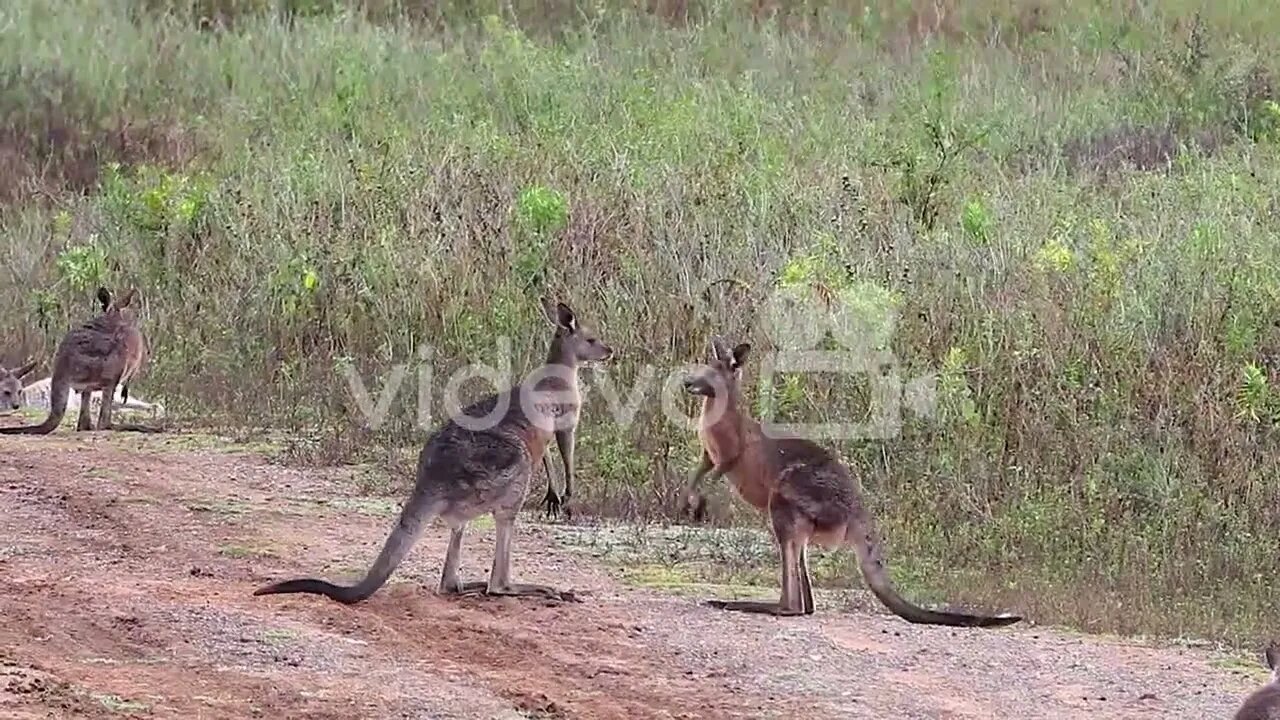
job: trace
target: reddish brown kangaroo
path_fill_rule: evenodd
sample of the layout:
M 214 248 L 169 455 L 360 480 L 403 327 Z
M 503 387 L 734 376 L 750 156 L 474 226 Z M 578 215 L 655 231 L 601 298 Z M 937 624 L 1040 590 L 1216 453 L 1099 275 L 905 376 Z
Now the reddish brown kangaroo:
M 120 299 L 113 301 L 106 288 L 100 288 L 96 296 L 105 308 L 100 315 L 68 332 L 60 343 L 55 356 L 50 385 L 50 412 L 46 420 L 37 425 L 0 428 L 0 434 L 49 434 L 59 425 L 66 411 L 68 391 L 73 390 L 81 394 L 77 431 L 91 430 L 90 395 L 100 390 L 104 399 L 99 410 L 98 430 L 116 429 L 143 432 L 157 432 L 152 428 L 131 424 L 112 425 L 111 414 L 117 385 L 125 386 L 135 376 L 148 359 L 147 345 L 139 328 L 137 314 L 133 306 L 137 293 L 132 288 Z
M 1264 656 L 1267 667 L 1273 672 L 1268 683 L 1251 694 L 1233 716 L 1234 720 L 1280 720 L 1280 643 L 1273 642 L 1265 649 Z
M 871 592 L 894 613 L 912 623 L 970 627 L 1007 626 L 1022 619 L 1011 615 L 988 617 L 922 609 L 902 598 L 890 583 L 870 516 L 862 504 L 850 472 L 834 457 L 815 443 L 802 439 L 773 439 L 742 408 L 740 385 L 741 368 L 751 346 L 743 343 L 728 351 L 720 338 L 712 338 L 710 362 L 685 379 L 686 391 L 704 398 L 699 436 L 703 449 L 701 461 L 691 480 L 690 499 L 693 505 L 702 506 L 703 498 L 697 487 L 708 472 L 714 480 L 726 475 L 738 494 L 754 507 L 768 512 L 781 557 L 781 596 L 778 602 L 711 600 L 707 604 L 722 609 L 778 615 L 813 614 L 814 608 L 806 551 L 810 542 L 826 548 L 852 546 Z

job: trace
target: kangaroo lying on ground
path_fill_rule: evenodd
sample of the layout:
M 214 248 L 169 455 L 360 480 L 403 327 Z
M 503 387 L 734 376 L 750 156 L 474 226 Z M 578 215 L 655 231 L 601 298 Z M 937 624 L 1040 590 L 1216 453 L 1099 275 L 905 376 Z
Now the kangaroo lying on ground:
M 811 541 L 823 547 L 852 546 L 871 592 L 893 612 L 911 623 L 986 627 L 1011 625 L 1022 618 L 1009 615 L 989 617 L 928 610 L 915 606 L 900 596 L 890 583 L 870 516 L 862 504 L 851 474 L 836 458 L 815 443 L 802 439 L 773 439 L 743 409 L 739 384 L 742 365 L 751 346 L 744 343 L 729 351 L 719 338 L 713 338 L 710 362 L 684 380 L 686 391 L 704 398 L 698 436 L 703 448 L 700 464 L 694 474 L 689 489 L 690 504 L 700 508 L 705 504 L 697 486 L 709 472 L 714 480 L 726 475 L 739 495 L 750 504 L 769 513 L 781 557 L 781 597 L 777 603 L 709 600 L 708 605 L 723 609 L 779 615 L 813 614 L 814 608 L 805 548 Z
M 0 434 L 49 434 L 59 425 L 67 407 L 69 390 L 75 390 L 80 396 L 77 430 L 91 430 L 90 397 L 96 391 L 107 397 L 115 397 L 117 386 L 126 386 L 146 362 L 148 353 L 145 340 L 138 326 L 138 318 L 132 304 L 136 297 L 136 290 L 129 290 L 121 300 L 113 302 L 105 289 L 99 289 L 98 298 L 106 307 L 99 316 L 69 331 L 58 346 L 50 381 L 50 403 L 49 414 L 45 421 L 37 425 L 0 428 Z M 157 432 L 151 428 L 130 424 L 113 425 L 111 417 L 114 402 L 101 402 L 99 410 L 98 430 L 116 429 L 143 432 Z
M 447 422 L 429 438 L 419 456 L 416 483 L 383 549 L 363 579 L 351 587 L 309 578 L 287 580 L 257 589 L 254 594 L 316 593 L 346 604 L 358 603 L 375 593 L 403 560 L 428 522 L 439 516 L 452 529 L 439 585 L 440 594 L 535 595 L 561 599 L 572 598 L 550 587 L 510 582 L 511 541 L 515 519 L 525 499 L 534 468 L 543 460 L 552 437 L 559 438 L 562 451 L 571 444 L 580 409 L 577 369 L 581 363 L 607 361 L 614 352 L 578 322 L 572 310 L 562 303 L 553 306 L 544 298 L 543 307 L 555 329 L 546 363 L 517 386 L 475 402 Z M 494 558 L 488 581 L 462 583 L 458 577 L 464 528 L 470 520 L 491 512 L 496 526 Z M 565 455 L 566 466 L 571 462 L 572 453 Z
M 1280 720 L 1280 643 L 1272 642 L 1265 650 L 1264 655 L 1267 667 L 1273 672 L 1268 683 L 1251 694 L 1245 701 L 1234 716 L 1234 720 Z
M 26 386 L 21 390 L 23 407 L 48 411 L 52 407 L 51 377 L 45 377 Z M 124 386 L 119 386 L 113 399 L 113 405 L 116 410 L 124 409 L 151 413 L 153 417 L 164 415 L 165 410 L 162 404 L 156 403 L 149 403 L 136 397 L 126 397 Z M 80 404 L 80 394 L 67 391 L 66 412 L 78 412 Z M 100 411 L 102 392 L 96 391 L 91 394 L 91 413 L 95 410 Z
M 21 380 L 34 369 L 36 364 L 34 360 L 14 369 L 6 369 L 0 366 L 0 413 L 7 413 L 21 409 L 24 405 L 24 399 L 23 386 Z

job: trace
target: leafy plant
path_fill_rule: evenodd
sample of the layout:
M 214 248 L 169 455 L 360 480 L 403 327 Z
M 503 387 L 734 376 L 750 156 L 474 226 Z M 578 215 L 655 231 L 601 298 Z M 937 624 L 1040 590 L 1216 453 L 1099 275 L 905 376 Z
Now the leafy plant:
M 1273 394 L 1267 377 L 1264 370 L 1255 364 L 1250 363 L 1244 366 L 1241 373 L 1241 378 L 1236 394 L 1237 418 L 1253 423 L 1258 423 L 1265 419 L 1269 420 L 1273 414 Z
M 92 236 L 87 244 L 70 247 L 59 254 L 56 265 L 62 279 L 69 283 L 75 291 L 85 291 L 104 284 L 107 272 L 107 252 L 99 242 L 96 236 Z
M 536 185 L 525 189 L 519 195 L 517 203 L 517 217 L 527 227 L 537 234 L 541 234 L 557 232 L 567 226 L 568 216 L 568 202 L 560 192 L 541 185 Z
M 985 244 L 989 242 L 993 221 L 989 212 L 986 207 L 981 201 L 975 199 L 966 204 L 961 215 L 961 224 L 967 236 L 974 242 L 978 244 Z

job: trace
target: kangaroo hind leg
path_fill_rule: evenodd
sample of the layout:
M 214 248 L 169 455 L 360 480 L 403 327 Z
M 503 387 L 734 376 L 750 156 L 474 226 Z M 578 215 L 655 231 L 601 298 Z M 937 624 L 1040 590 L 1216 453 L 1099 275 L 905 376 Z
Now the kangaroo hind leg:
M 815 610 L 815 606 L 812 593 L 811 581 L 810 574 L 807 562 L 807 544 L 802 544 L 800 549 L 799 560 L 799 574 L 803 604 L 804 613 L 807 615 L 813 614 Z
M 475 581 L 464 583 L 460 581 L 459 576 L 462 543 L 465 527 L 464 523 L 451 528 L 451 533 L 438 590 L 440 595 L 471 595 L 483 593 L 489 584 L 485 581 Z
M 501 515 L 495 514 L 496 531 L 494 557 L 490 577 L 484 594 L 492 596 L 535 596 L 558 600 L 573 599 L 572 595 L 544 585 L 513 583 L 510 578 L 511 547 L 515 518 L 504 513 Z
M 708 606 L 731 611 L 784 616 L 807 614 L 812 605 L 804 556 L 810 528 L 808 521 L 803 519 L 792 504 L 775 495 L 771 500 L 770 510 L 775 538 L 779 547 L 781 563 L 781 595 L 778 602 L 706 600 Z
M 112 407 L 114 402 L 116 383 L 110 383 L 101 391 L 101 403 L 99 408 L 98 429 L 104 431 L 112 429 Z
M 78 431 L 87 431 L 92 430 L 90 401 L 92 396 L 91 391 L 84 391 L 79 393 L 80 397 L 80 404 L 76 429 Z

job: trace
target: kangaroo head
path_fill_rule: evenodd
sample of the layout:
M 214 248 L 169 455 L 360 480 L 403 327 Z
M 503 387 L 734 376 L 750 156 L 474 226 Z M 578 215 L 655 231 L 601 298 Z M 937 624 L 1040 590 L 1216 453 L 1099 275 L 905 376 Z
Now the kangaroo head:
M 100 287 L 97 292 L 97 298 L 102 305 L 104 314 L 112 314 L 116 315 L 126 322 L 137 322 L 137 312 L 135 304 L 137 293 L 136 289 L 130 288 L 122 297 L 114 298 L 106 288 Z
M 23 377 L 31 372 L 35 366 L 35 361 L 31 361 L 21 366 L 11 370 L 0 367 L 0 412 L 9 412 L 19 410 L 21 406 L 23 385 L 21 381 Z
M 541 302 L 547 318 L 555 329 L 553 344 L 557 361 L 563 362 L 587 363 L 608 361 L 613 355 L 613 350 L 601 341 L 597 335 L 578 321 L 574 312 L 563 302 L 553 303 L 548 298 L 542 298 Z
M 697 368 L 685 378 L 684 385 L 687 393 L 708 397 L 716 397 L 719 392 L 736 393 L 741 376 L 741 370 L 751 346 L 747 343 L 741 343 L 730 351 L 719 337 L 712 337 L 710 344 L 710 355 L 708 363 Z
M 1280 684 L 1280 642 L 1272 641 L 1264 651 L 1264 655 L 1267 666 L 1272 672 L 1271 682 Z

